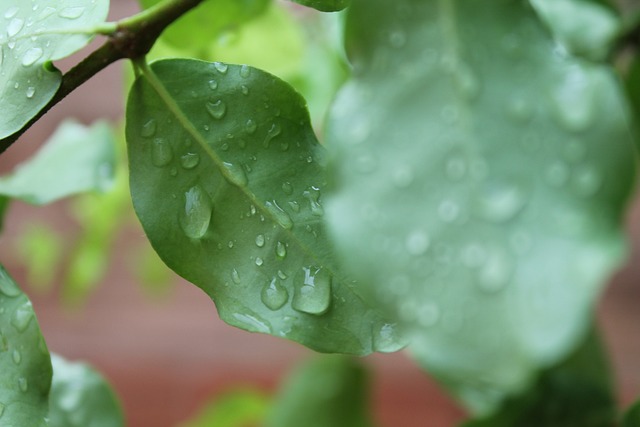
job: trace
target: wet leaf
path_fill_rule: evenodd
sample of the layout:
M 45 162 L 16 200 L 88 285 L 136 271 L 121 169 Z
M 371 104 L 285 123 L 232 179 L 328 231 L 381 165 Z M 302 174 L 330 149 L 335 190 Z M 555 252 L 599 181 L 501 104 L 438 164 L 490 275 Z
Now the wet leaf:
M 0 268 L 0 424 L 4 426 L 24 426 L 47 427 L 46 419 L 48 412 L 48 395 L 51 384 L 52 368 L 48 350 L 43 338 L 30 301 L 20 290 L 1 265 Z
M 525 388 L 539 369 L 554 365 L 580 342 L 589 324 L 589 313 L 609 274 L 624 257 L 625 249 L 620 220 L 635 178 L 635 157 L 628 109 L 611 69 L 556 53 L 556 45 L 525 3 L 502 0 L 483 2 L 400 0 L 391 7 L 383 0 L 353 2 L 347 24 L 347 46 L 355 76 L 339 95 L 327 125 L 327 144 L 335 154 L 335 192 L 325 204 L 330 228 L 344 262 L 360 280 L 359 294 L 382 307 L 407 330 L 413 355 L 475 413 L 490 414 L 504 397 Z
M 0 178 L 0 195 L 16 198 L 32 204 L 41 205 L 83 192 L 92 191 L 104 191 L 110 187 L 113 177 L 115 157 L 113 136 L 110 127 L 105 123 L 99 122 L 89 128 L 71 121 L 64 122 L 47 142 L 31 159 L 17 167 L 13 174 Z
M 369 387 L 368 376 L 364 366 L 355 359 L 343 356 L 324 356 L 299 367 L 287 380 L 275 400 L 264 427 L 296 427 L 300 426 L 315 427 L 373 427 L 368 412 L 368 393 Z
M 0 117 L 0 140 L 18 131 L 53 97 L 61 83 L 61 73 L 50 62 L 70 55 L 88 44 L 96 30 L 92 28 L 105 22 L 109 5 L 109 0 L 59 0 L 55 2 L 44 0 L 36 0 L 28 2 L 23 0 L 4 0 L 0 9 L 0 85 L 0 107 L 4 113 Z
M 298 3 L 310 7 L 314 8 L 320 11 L 328 12 L 332 12 L 341 10 L 347 7 L 351 2 L 351 0 L 292 0 Z
M 50 395 L 49 427 L 124 427 L 124 418 L 118 401 L 110 386 L 100 374 L 91 367 L 83 363 L 69 362 L 56 355 L 52 355 L 51 360 L 54 372 Z
M 245 66 L 187 60 L 167 60 L 154 63 L 151 71 L 136 81 L 127 104 L 127 139 L 129 152 L 131 192 L 135 210 L 154 248 L 169 267 L 207 292 L 215 302 L 221 318 L 228 323 L 250 331 L 268 333 L 297 341 L 318 351 L 365 354 L 375 350 L 392 352 L 401 346 L 395 341 L 395 328 L 362 302 L 349 288 L 350 280 L 335 265 L 322 221 L 325 153 L 312 132 L 304 100 L 285 83 L 262 71 Z

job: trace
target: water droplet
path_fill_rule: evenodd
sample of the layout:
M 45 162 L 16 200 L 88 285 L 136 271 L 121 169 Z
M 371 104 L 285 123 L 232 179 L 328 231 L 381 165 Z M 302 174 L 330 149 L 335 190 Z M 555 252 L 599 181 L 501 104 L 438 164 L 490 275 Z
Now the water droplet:
M 256 257 L 255 262 L 256 265 L 258 266 L 262 266 L 264 263 L 263 259 L 260 257 Z
M 460 209 L 459 205 L 455 202 L 451 200 L 443 200 L 438 207 L 438 214 L 442 221 L 449 223 L 455 221 L 458 217 L 460 213 Z
M 234 243 L 233 240 L 229 240 L 227 245 L 229 249 L 232 249 L 234 247 Z
M 407 237 L 405 243 L 408 252 L 412 255 L 418 256 L 422 255 L 426 252 L 429 247 L 430 243 L 430 239 L 427 233 L 421 230 L 413 230 Z
M 281 308 L 288 301 L 289 295 L 287 289 L 282 285 L 277 277 L 274 277 L 271 282 L 267 283 L 262 290 L 261 295 L 261 299 L 265 306 L 271 310 L 275 311 Z
M 5 271 L 0 267 L 0 293 L 8 297 L 15 297 L 20 295 L 21 291 L 9 277 Z
M 221 119 L 225 116 L 227 108 L 223 100 L 218 100 L 214 102 L 207 102 L 206 107 L 207 111 L 210 115 L 212 117 L 217 120 Z
M 214 79 L 210 79 L 212 80 L 209 80 L 208 84 L 211 90 L 216 90 L 218 87 L 218 82 Z
M 214 62 L 213 64 L 215 68 L 218 72 L 222 74 L 226 74 L 228 70 L 228 65 L 224 63 L 218 62 Z
M 315 187 L 311 187 L 303 192 L 303 196 L 309 201 L 310 205 L 311 213 L 316 216 L 324 216 L 324 211 L 319 201 L 320 195 L 320 190 Z
M 245 128 L 248 134 L 254 134 L 257 128 L 257 125 L 255 121 L 251 119 L 248 119 L 245 125 Z
M 545 172 L 545 176 L 546 182 L 550 185 L 554 187 L 561 187 L 565 185 L 569 179 L 570 171 L 568 167 L 564 163 L 560 162 L 554 162 L 547 168 Z
M 179 223 L 186 236 L 193 239 L 199 239 L 204 236 L 210 224 L 213 208 L 211 201 L 207 193 L 201 187 L 196 185 L 188 190 L 184 195 L 184 209 L 180 210 L 179 215 Z
M 19 350 L 15 349 L 14 350 L 12 356 L 13 362 L 17 365 L 19 365 L 20 364 L 22 360 L 22 356 Z
M 432 327 L 436 325 L 440 319 L 441 315 L 439 306 L 434 303 L 427 302 L 418 307 L 416 313 L 418 322 L 424 327 Z
M 233 269 L 231 273 L 231 277 L 233 282 L 236 284 L 240 284 L 241 282 L 241 280 L 238 271 L 235 269 Z
M 24 24 L 24 20 L 19 18 L 13 18 L 7 27 L 7 33 L 8 37 L 13 37 L 19 33 L 22 29 Z
M 28 99 L 32 99 L 35 94 L 35 87 L 28 87 L 25 94 Z
M 288 204 L 295 213 L 296 211 L 296 213 L 300 211 L 300 207 L 298 203 L 295 201 L 292 201 L 288 202 Z
M 18 384 L 20 389 L 23 393 L 27 392 L 28 388 L 28 382 L 26 378 L 22 377 L 21 376 L 18 380 Z
M 286 229 L 291 229 L 293 226 L 293 222 L 291 218 L 275 201 L 269 202 L 268 200 L 265 204 L 266 208 L 276 221 L 279 225 Z
M 242 187 L 248 185 L 248 179 L 246 174 L 244 170 L 241 165 L 224 162 L 225 167 L 227 172 L 226 177 L 228 181 L 235 185 Z
M 392 175 L 392 180 L 395 186 L 399 188 L 407 188 L 413 183 L 414 179 L 414 173 L 412 168 L 408 165 L 404 165 L 394 169 Z
M 325 313 L 329 308 L 331 300 L 331 275 L 327 270 L 321 267 L 310 266 L 312 267 L 303 267 L 294 279 L 294 295 L 292 305 L 295 310 L 311 314 L 319 315 Z
M 251 68 L 247 65 L 241 65 L 239 73 L 242 78 L 247 78 L 250 76 L 251 72 Z
M 602 178 L 598 171 L 590 167 L 583 167 L 576 170 L 572 181 L 573 187 L 578 195 L 586 197 L 592 196 L 598 192 L 602 185 Z
M 77 19 L 82 16 L 85 10 L 85 7 L 68 7 L 61 10 L 58 15 L 63 18 L 68 19 Z
M 160 138 L 154 138 L 152 146 L 152 163 L 157 167 L 163 167 L 169 164 L 173 158 L 173 153 L 171 145 L 167 140 Z
M 506 252 L 507 251 L 492 251 L 487 258 L 478 272 L 477 283 L 481 290 L 491 293 L 499 291 L 507 285 L 513 274 L 515 266 Z
M 276 256 L 282 259 L 286 257 L 287 253 L 286 245 L 283 243 L 279 241 L 278 240 L 276 247 Z
M 140 134 L 142 137 L 147 138 L 153 137 L 156 133 L 157 129 L 157 123 L 155 119 L 150 119 L 145 123 L 143 125 Z
M 196 153 L 188 153 L 182 156 L 181 157 L 181 164 L 183 168 L 188 170 L 194 168 L 199 164 L 200 160 L 200 156 Z
M 248 95 L 250 92 L 249 88 L 245 85 L 242 85 L 241 87 L 241 91 L 243 95 Z
M 285 194 L 290 195 L 293 193 L 293 187 L 291 183 L 289 182 L 284 182 L 282 185 L 282 189 Z
M 20 7 L 14 6 L 8 9 L 7 9 L 4 15 L 5 20 L 6 19 L 10 19 L 14 17 L 18 12 Z
M 264 333 L 271 333 L 271 328 L 268 322 L 256 314 L 251 312 L 251 314 L 244 312 L 246 313 L 234 313 L 233 315 L 235 319 L 241 322 L 247 326 L 242 328 L 247 330 L 254 331 Z
M 172 177 L 176 177 L 178 173 L 178 171 L 176 167 L 171 167 L 169 172 Z
M 480 84 L 478 79 L 470 67 L 465 63 L 458 63 L 456 67 L 453 70 L 453 75 L 456 86 L 460 92 L 466 99 L 473 100 L 480 94 Z
M 28 301 L 26 301 L 14 311 L 11 321 L 11 323 L 18 332 L 24 332 L 28 327 L 30 323 L 33 318 L 33 311 L 31 303 Z
M 270 128 L 267 134 L 263 143 L 263 144 L 265 148 L 269 148 L 271 141 L 279 135 L 281 134 L 281 128 L 279 124 L 277 123 L 273 123 Z
M 569 131 L 578 132 L 588 129 L 595 114 L 596 106 L 595 80 L 578 65 L 569 71 L 563 80 L 559 82 L 551 94 L 551 98 L 554 115 L 560 125 Z
M 484 183 L 481 189 L 481 194 L 478 203 L 478 207 L 480 216 L 489 221 L 500 223 L 510 220 L 523 210 L 528 200 L 528 193 L 522 185 L 513 180 L 506 181 L 500 180 L 491 180 Z
M 261 248 L 264 247 L 265 243 L 265 236 L 261 234 L 260 234 L 256 236 L 255 242 L 257 246 Z

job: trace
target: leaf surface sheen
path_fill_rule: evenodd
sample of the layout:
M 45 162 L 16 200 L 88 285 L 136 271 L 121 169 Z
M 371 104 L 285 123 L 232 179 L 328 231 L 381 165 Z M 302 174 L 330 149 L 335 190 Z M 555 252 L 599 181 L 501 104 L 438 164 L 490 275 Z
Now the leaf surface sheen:
M 49 352 L 41 332 L 30 301 L 21 291 L 2 266 L 0 266 L 0 425 L 47 427 L 46 419 L 48 412 L 48 395 L 51 384 L 52 370 Z
M 349 9 L 346 45 L 355 76 L 342 90 L 327 121 L 327 146 L 335 152 L 336 189 L 325 204 L 330 230 L 345 263 L 360 281 L 359 294 L 382 307 L 407 330 L 411 350 L 417 359 L 478 414 L 490 414 L 504 397 L 525 388 L 536 371 L 557 362 L 580 341 L 589 323 L 589 312 L 608 274 L 618 265 L 625 251 L 619 222 L 634 179 L 635 159 L 627 109 L 611 69 L 561 54 L 528 5 L 505 0 L 486 2 L 400 0 L 395 2 L 356 0 Z
M 245 66 L 187 60 L 165 60 L 152 64 L 152 71 L 136 81 L 128 101 L 126 130 L 130 165 L 130 183 L 135 210 L 154 248 L 169 267 L 208 293 L 215 302 L 221 318 L 228 323 L 250 331 L 268 333 L 297 341 L 318 351 L 365 354 L 375 350 L 392 352 L 400 347 L 394 340 L 394 326 L 385 321 L 350 290 L 348 278 L 336 268 L 322 222 L 325 153 L 313 134 L 303 99 L 282 81 L 262 71 Z
M 3 113 L 0 117 L 0 140 L 20 130 L 55 94 L 61 84 L 61 73 L 51 65 L 50 61 L 58 60 L 70 55 L 88 44 L 93 35 L 92 27 L 104 23 L 108 14 L 109 0 L 61 0 L 54 2 L 42 0 L 31 1 L 17 0 L 5 0 L 0 8 L 0 103 Z
M 291 0 L 300 4 L 325 12 L 332 12 L 339 11 L 346 8 L 351 2 L 351 0 Z

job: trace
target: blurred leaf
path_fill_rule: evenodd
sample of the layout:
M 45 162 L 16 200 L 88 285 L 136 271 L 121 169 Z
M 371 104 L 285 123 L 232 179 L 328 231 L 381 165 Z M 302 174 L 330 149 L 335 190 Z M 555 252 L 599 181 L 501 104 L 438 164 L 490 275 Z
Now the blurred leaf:
M 347 7 L 351 2 L 351 0 L 292 0 L 298 3 L 310 7 L 314 8 L 321 11 L 328 12 L 332 12 L 341 10 Z
M 271 0 L 210 0 L 202 3 L 196 8 L 184 15 L 163 32 L 161 39 L 179 49 L 185 54 L 200 56 L 202 51 L 206 51 L 214 40 L 218 38 L 224 31 L 232 30 L 258 16 L 265 10 Z M 138 0 L 144 8 L 149 8 L 162 0 Z
M 125 426 L 123 415 L 118 400 L 109 385 L 101 375 L 91 367 L 82 363 L 71 363 L 56 355 L 51 355 L 51 360 L 53 367 L 53 378 L 49 400 L 50 404 L 49 417 L 49 427 L 121 427 Z
M 2 426 L 14 426 L 47 427 L 46 417 L 48 412 L 48 395 L 51 383 L 52 371 L 49 354 L 29 299 L 20 290 L 1 265 L 0 267 L 0 422 Z
M 3 0 L 0 8 L 0 12 L 4 17 L 0 22 L 0 55 L 2 70 L 0 74 L 0 109 L 4 112 L 0 116 L 0 140 L 18 131 L 49 102 L 59 88 L 61 81 L 61 73 L 50 62 L 66 57 L 88 44 L 96 30 L 91 28 L 103 24 L 108 14 L 109 0 L 58 0 L 54 2 L 47 0 Z
M 335 192 L 325 204 L 331 231 L 344 263 L 360 281 L 358 292 L 406 329 L 412 354 L 475 413 L 486 416 L 499 407 L 501 400 L 528 387 L 537 372 L 562 360 L 582 339 L 589 324 L 590 312 L 606 279 L 627 253 L 620 221 L 635 179 L 636 154 L 630 130 L 628 108 L 610 68 L 555 54 L 556 46 L 526 3 L 501 0 L 486 2 L 399 0 L 391 6 L 384 0 L 353 0 L 347 23 L 347 46 L 355 77 L 341 90 L 327 124 L 327 146 L 335 152 Z
M 547 24 L 557 40 L 563 45 L 566 50 L 572 54 L 585 57 L 592 60 L 603 60 L 608 55 L 621 27 L 621 21 L 610 8 L 592 1 L 582 0 L 529 0 L 540 15 L 542 20 Z
M 54 229 L 44 224 L 29 224 L 27 229 L 18 237 L 17 246 L 20 257 L 27 269 L 28 275 L 28 283 L 35 289 L 42 291 L 46 291 L 50 290 L 63 254 L 63 239 Z
M 9 206 L 10 199 L 8 197 L 0 195 L 0 233 L 2 233 L 4 226 L 4 218 Z
M 534 386 L 525 392 L 523 396 L 508 399 L 496 414 L 486 419 L 465 423 L 463 427 L 540 427 L 611 427 L 616 415 L 616 405 L 608 362 L 600 341 L 595 332 L 590 334 L 583 344 L 564 361 L 558 365 L 544 371 Z
M 114 142 L 112 133 L 108 124 L 100 122 L 88 127 L 68 120 L 60 126 L 54 134 L 30 160 L 20 165 L 13 174 L 0 178 L 0 195 L 21 199 L 26 202 L 39 205 L 46 204 L 71 195 L 92 190 L 106 191 L 111 184 L 114 166 Z
M 367 373 L 362 364 L 355 359 L 343 356 L 324 356 L 301 366 L 292 374 L 277 397 L 269 414 L 265 427 L 373 427 L 368 413 L 369 385 Z
M 170 268 L 208 293 L 215 302 L 221 318 L 228 323 L 249 331 L 267 333 L 297 341 L 318 351 L 362 354 L 399 349 L 394 327 L 363 303 L 349 288 L 350 281 L 336 267 L 323 227 L 321 197 L 324 185 L 325 153 L 312 132 L 304 100 L 285 83 L 271 75 L 251 67 L 189 60 L 165 60 L 153 63 L 152 69 L 137 80 L 128 99 L 126 132 L 129 151 L 131 194 L 137 214 L 153 246 Z
M 133 247 L 132 254 L 128 257 L 131 261 L 130 267 L 133 272 L 137 282 L 141 283 L 146 291 L 153 296 L 165 296 L 171 288 L 172 282 L 175 275 L 162 261 L 146 239 L 142 243 Z
M 621 427 L 640 427 L 640 401 L 638 401 L 628 409 L 623 418 L 622 425 Z
M 180 425 L 180 427 L 250 427 L 262 425 L 269 406 L 269 398 L 259 391 L 251 390 L 239 390 L 216 397 L 210 404 L 191 420 L 185 423 Z
M 633 107 L 634 111 L 636 117 L 640 117 L 640 56 L 635 55 L 632 60 L 625 80 L 627 91 L 628 97 Z

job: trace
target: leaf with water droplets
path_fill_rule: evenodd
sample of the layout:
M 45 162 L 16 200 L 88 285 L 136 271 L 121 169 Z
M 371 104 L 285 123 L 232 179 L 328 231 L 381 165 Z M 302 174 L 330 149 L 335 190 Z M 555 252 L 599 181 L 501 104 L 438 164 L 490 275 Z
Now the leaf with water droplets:
M 321 351 L 365 354 L 376 350 L 391 351 L 399 348 L 394 327 L 352 292 L 350 280 L 336 265 L 323 225 L 322 191 L 326 184 L 324 176 L 325 153 L 313 134 L 304 100 L 287 84 L 260 70 L 244 66 L 188 60 L 165 60 L 152 64 L 152 73 L 143 74 L 134 85 L 127 105 L 127 138 L 129 155 L 131 191 L 135 209 L 153 246 L 169 267 L 207 292 L 215 302 L 222 320 L 241 328 L 288 338 Z M 157 162 L 157 138 L 162 138 L 162 153 L 173 153 Z M 185 167 L 184 158 L 200 159 Z M 249 95 L 243 93 L 242 86 L 250 88 Z
M 52 369 L 49 355 L 30 301 L 20 290 L 1 265 L 0 268 L 0 425 L 45 427 L 48 410 L 48 395 L 51 383 Z
M 93 36 L 91 28 L 104 23 L 107 16 L 109 0 L 60 0 L 53 3 L 45 0 L 24 1 L 20 0 L 4 0 L 0 8 L 0 107 L 3 112 L 0 118 L 0 140 L 4 139 L 22 128 L 53 97 L 61 83 L 61 72 L 52 66 L 51 62 L 68 56 L 87 45 Z
M 113 180 L 115 164 L 115 143 L 113 134 L 109 125 L 100 121 L 89 128 L 71 120 L 63 123 L 33 158 L 18 166 L 14 173 L 0 178 L 0 195 L 6 196 L 39 205 L 46 204 L 75 194 L 92 191 L 105 191 L 110 188 Z
M 327 12 L 332 12 L 341 10 L 345 8 L 350 4 L 351 0 L 291 0 L 300 4 L 317 9 L 317 10 Z
M 93 368 L 83 363 L 66 361 L 61 356 L 51 355 L 51 360 L 54 372 L 49 399 L 50 406 L 49 415 L 49 427 L 85 427 L 89 426 L 112 427 L 124 427 L 124 419 L 119 403 L 112 389 L 102 376 Z
M 634 150 L 627 108 L 612 69 L 559 53 L 556 44 L 527 3 L 504 0 L 485 2 L 399 0 L 392 5 L 382 0 L 354 0 L 347 16 L 347 47 L 355 75 L 339 95 L 327 122 L 327 146 L 334 151 L 335 191 L 323 204 L 331 231 L 345 264 L 360 281 L 358 293 L 382 307 L 407 330 L 411 352 L 476 413 L 490 413 L 505 396 L 525 389 L 537 371 L 563 358 L 584 335 L 589 313 L 607 277 L 625 255 L 620 219 L 634 181 Z M 391 39 L 392 33 L 404 32 L 403 44 Z

